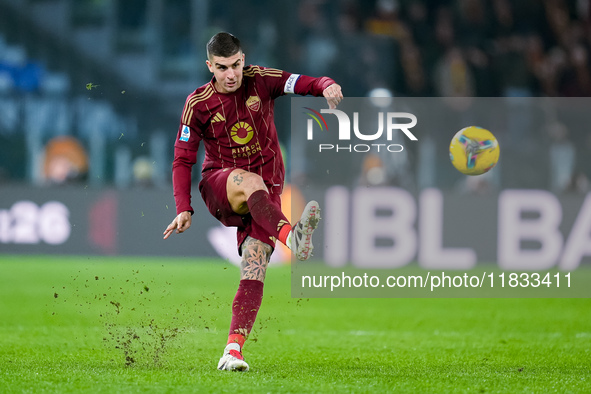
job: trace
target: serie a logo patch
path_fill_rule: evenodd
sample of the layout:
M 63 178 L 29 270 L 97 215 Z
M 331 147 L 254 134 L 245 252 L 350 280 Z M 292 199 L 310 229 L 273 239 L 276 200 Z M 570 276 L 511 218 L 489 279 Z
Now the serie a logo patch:
M 190 137 L 190 129 L 188 126 L 184 125 L 182 130 L 181 133 L 179 140 L 187 143 Z

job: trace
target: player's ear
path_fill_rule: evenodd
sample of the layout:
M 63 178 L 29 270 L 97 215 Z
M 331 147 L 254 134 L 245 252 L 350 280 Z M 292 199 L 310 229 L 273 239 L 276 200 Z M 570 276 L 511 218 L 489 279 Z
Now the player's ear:
M 209 71 L 213 73 L 214 72 L 213 70 L 213 66 L 209 60 L 210 59 L 206 60 L 206 64 L 209 70 Z

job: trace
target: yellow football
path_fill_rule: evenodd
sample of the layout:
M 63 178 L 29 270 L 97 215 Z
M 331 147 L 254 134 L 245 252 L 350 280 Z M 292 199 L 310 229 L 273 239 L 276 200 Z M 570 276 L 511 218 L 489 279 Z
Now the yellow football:
M 450 159 L 453 165 L 457 170 L 466 175 L 480 175 L 487 172 L 497 164 L 499 158 L 500 150 L 498 142 L 494 135 L 488 130 L 475 126 L 471 126 L 462 129 L 455 134 L 450 144 Z

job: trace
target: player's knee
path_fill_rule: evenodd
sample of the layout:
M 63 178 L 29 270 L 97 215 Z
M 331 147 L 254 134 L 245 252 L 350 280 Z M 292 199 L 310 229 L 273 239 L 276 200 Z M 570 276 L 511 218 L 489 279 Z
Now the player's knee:
M 248 213 L 248 209 L 247 202 L 252 194 L 259 190 L 263 190 L 269 192 L 263 180 L 259 175 L 243 170 L 236 169 L 230 175 L 227 184 L 227 192 L 228 200 L 234 212 L 241 214 L 245 214 Z
M 244 200 L 244 203 L 255 191 L 262 190 L 268 191 L 268 190 L 261 176 L 244 170 L 234 170 L 230 175 L 228 179 L 228 191 L 236 198 Z
M 254 192 L 261 190 L 269 192 L 261 176 L 257 174 L 251 173 L 247 173 L 250 174 L 246 178 L 245 182 L 244 191 L 247 200 Z

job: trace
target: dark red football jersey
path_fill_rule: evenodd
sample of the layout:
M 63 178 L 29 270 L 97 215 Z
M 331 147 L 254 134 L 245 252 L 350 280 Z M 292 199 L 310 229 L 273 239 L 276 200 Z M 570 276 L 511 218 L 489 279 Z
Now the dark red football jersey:
M 285 171 L 276 128 L 274 121 L 274 99 L 287 93 L 321 96 L 325 88 L 335 82 L 328 77 L 316 78 L 286 72 L 281 70 L 252 65 L 244 68 L 242 84 L 234 93 L 220 93 L 215 89 L 214 79 L 196 90 L 188 96 L 183 110 L 175 144 L 175 156 L 173 164 L 173 188 L 178 213 L 185 211 L 193 211 L 191 204 L 191 168 L 196 162 L 196 155 L 199 144 L 203 142 L 205 149 L 205 157 L 202 168 L 204 175 L 207 171 L 226 168 L 240 168 L 260 175 L 271 192 L 280 194 L 283 187 Z

